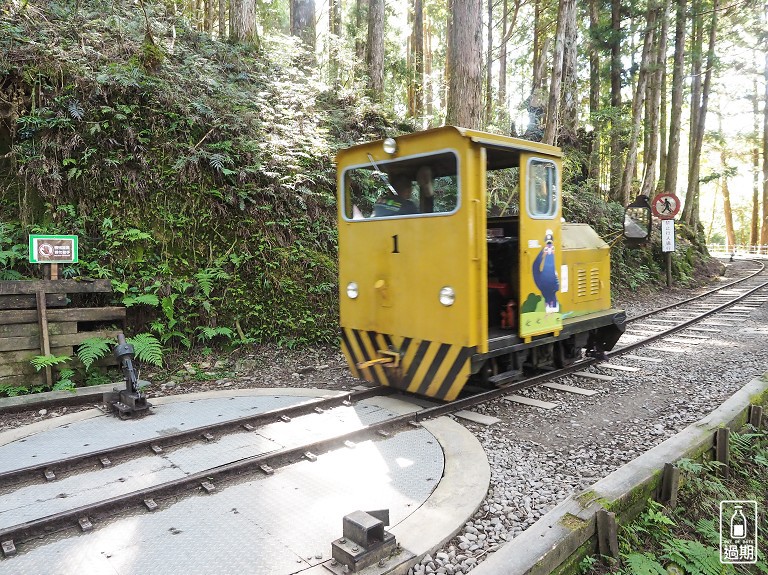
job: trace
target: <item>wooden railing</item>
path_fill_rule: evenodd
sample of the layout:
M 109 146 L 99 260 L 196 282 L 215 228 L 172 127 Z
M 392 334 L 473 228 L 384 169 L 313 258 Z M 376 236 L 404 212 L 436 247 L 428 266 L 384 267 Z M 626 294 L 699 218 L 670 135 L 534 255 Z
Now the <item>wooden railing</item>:
M 108 293 L 112 291 L 110 280 L 19 280 L 15 281 L 0 281 L 0 387 L 12 386 L 53 385 L 53 376 L 49 367 L 38 374 L 30 363 L 31 359 L 39 355 L 73 356 L 75 348 L 88 338 L 97 337 L 115 337 L 119 330 L 113 329 L 89 331 L 82 329 L 81 322 L 110 322 L 124 324 L 126 315 L 125 307 L 66 307 L 72 302 L 67 294 L 84 293 Z

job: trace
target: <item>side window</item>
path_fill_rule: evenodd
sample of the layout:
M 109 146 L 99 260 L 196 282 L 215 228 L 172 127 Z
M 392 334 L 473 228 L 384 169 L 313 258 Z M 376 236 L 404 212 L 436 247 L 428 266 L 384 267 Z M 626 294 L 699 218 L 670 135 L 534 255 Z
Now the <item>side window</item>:
M 373 162 L 369 165 L 355 166 L 344 171 L 343 183 L 344 217 L 350 220 L 368 220 L 394 216 L 398 217 L 449 214 L 458 209 L 459 203 L 458 160 L 455 152 L 444 152 L 436 154 L 407 157 L 392 161 Z
M 555 163 L 548 160 L 530 159 L 528 163 L 527 178 L 527 209 L 530 217 L 537 219 L 551 219 L 557 212 L 558 203 L 557 176 L 557 169 Z

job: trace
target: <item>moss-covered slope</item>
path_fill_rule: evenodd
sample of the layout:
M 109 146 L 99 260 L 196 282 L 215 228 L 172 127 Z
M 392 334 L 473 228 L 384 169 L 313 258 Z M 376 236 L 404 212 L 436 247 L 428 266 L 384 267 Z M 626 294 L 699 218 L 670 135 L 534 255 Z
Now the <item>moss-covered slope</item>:
M 79 234 L 81 263 L 64 269 L 65 276 L 107 277 L 131 306 L 131 320 L 137 330 L 151 327 L 166 343 L 204 341 L 219 337 L 292 344 L 333 339 L 336 322 L 335 204 L 333 155 L 338 144 L 364 137 L 383 121 L 372 112 L 364 113 L 325 91 L 301 65 L 302 50 L 289 38 L 268 38 L 258 50 L 212 41 L 162 5 L 146 4 L 148 19 L 135 2 L 52 3 L 45 1 L 5 10 L 0 24 L 0 280 L 40 273 L 27 267 L 24 248 L 28 232 Z

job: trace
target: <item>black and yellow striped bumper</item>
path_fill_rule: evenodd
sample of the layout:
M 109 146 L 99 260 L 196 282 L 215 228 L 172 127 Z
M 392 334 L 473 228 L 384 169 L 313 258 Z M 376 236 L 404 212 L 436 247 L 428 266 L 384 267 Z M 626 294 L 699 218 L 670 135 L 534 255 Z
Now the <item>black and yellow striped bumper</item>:
M 470 359 L 475 352 L 475 348 L 416 339 L 348 328 L 342 328 L 341 333 L 342 350 L 354 376 L 378 384 L 393 387 L 417 394 L 448 401 L 454 400 L 466 383 L 470 373 Z M 399 366 L 393 362 L 388 364 L 375 364 L 359 369 L 358 364 L 384 357 L 380 350 L 398 353 L 400 357 Z

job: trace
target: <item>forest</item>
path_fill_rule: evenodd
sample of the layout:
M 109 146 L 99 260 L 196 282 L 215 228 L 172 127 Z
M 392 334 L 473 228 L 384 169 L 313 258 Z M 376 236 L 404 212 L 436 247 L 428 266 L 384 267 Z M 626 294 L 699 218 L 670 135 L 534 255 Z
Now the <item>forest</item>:
M 29 233 L 79 234 L 82 261 L 63 270 L 63 276 L 111 279 L 115 298 L 128 307 L 131 328 L 152 333 L 167 348 L 270 342 L 289 347 L 335 341 L 337 305 L 334 153 L 351 144 L 449 123 L 563 146 L 567 157 L 564 191 L 566 219 L 591 223 L 612 246 L 612 273 L 617 289 L 635 289 L 657 283 L 662 275 L 658 242 L 643 252 L 624 250 L 619 241 L 623 208 L 639 194 L 675 193 L 683 199 L 679 245 L 673 264 L 676 281 L 686 283 L 706 256 L 706 242 L 768 246 L 768 8 L 756 0 L 723 3 L 719 0 L 465 0 L 118 0 L 4 0 L 0 9 L 0 279 L 20 279 L 40 274 L 26 259 Z

